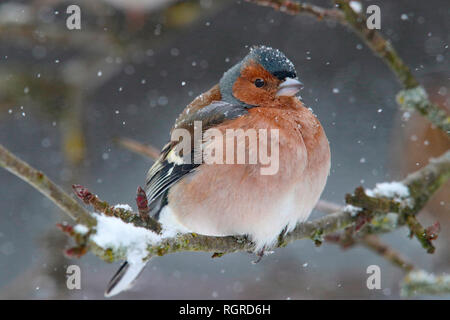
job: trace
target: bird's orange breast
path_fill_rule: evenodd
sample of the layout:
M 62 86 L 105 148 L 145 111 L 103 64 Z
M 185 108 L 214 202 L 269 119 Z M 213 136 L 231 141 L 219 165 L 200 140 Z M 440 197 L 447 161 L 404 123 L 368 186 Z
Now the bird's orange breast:
M 237 119 L 225 122 L 215 128 L 224 133 L 229 129 L 279 129 L 279 168 L 275 175 L 262 175 L 260 171 L 262 164 L 203 164 L 193 173 L 184 178 L 171 189 L 168 196 L 170 208 L 178 221 L 193 232 L 209 235 L 249 234 L 257 244 L 264 245 L 274 241 L 284 227 L 294 227 L 297 222 L 306 220 L 318 199 L 325 185 L 330 166 L 330 152 L 328 142 L 322 127 L 315 116 L 297 100 L 295 104 L 285 108 L 266 108 L 262 107 L 250 109 L 248 114 Z M 246 152 L 257 152 L 247 145 Z

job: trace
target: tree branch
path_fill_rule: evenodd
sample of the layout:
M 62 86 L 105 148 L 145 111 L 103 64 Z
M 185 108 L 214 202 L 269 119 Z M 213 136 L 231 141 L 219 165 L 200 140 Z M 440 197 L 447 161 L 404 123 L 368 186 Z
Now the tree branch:
M 160 154 L 160 150 L 150 145 L 146 145 L 139 142 L 133 139 L 121 137 L 118 138 L 114 140 L 118 145 L 135 153 L 140 154 L 153 160 L 155 160 L 159 158 Z
M 55 203 L 59 207 L 70 217 L 78 223 L 85 225 L 88 227 L 93 227 L 96 225 L 96 221 L 79 203 L 66 193 L 43 173 L 33 168 L 29 165 L 15 156 L 0 144 L 0 166 L 4 168 L 29 184 Z
M 370 197 L 362 188 L 356 188 L 354 196 L 347 196 L 348 203 L 357 203 L 360 207 L 349 205 L 338 211 L 316 220 L 299 224 L 292 232 L 280 236 L 276 247 L 285 247 L 288 243 L 301 239 L 311 239 L 317 244 L 321 244 L 325 236 L 333 235 L 338 231 L 344 230 L 349 235 L 361 237 L 363 244 L 375 250 L 390 261 L 406 270 L 414 268 L 399 255 L 393 251 L 389 250 L 374 238 L 367 235 L 371 233 L 385 232 L 406 224 L 407 218 L 413 216 L 419 212 L 430 198 L 450 177 L 450 151 L 431 161 L 427 166 L 409 175 L 401 183 L 409 190 L 409 199 L 398 200 L 395 196 L 389 197 L 384 196 Z M 60 207 L 80 225 L 73 227 L 60 224 L 60 228 L 73 238 L 77 245 L 65 251 L 69 256 L 78 257 L 90 251 L 107 262 L 127 259 L 133 248 L 121 246 L 110 246 L 95 242 L 98 231 L 98 216 L 91 215 L 43 174 L 16 157 L 0 145 L 0 165 L 30 184 Z M 193 251 L 214 252 L 214 257 L 233 252 L 253 250 L 253 243 L 244 236 L 211 237 L 189 233 L 161 239 L 157 241 L 144 242 L 145 250 L 142 260 L 147 260 L 152 256 L 159 256 L 182 251 Z M 158 235 L 161 225 L 148 223 L 137 213 L 122 207 L 111 206 L 81 186 L 75 185 L 74 190 L 84 202 L 91 205 L 107 219 L 121 218 L 122 223 L 138 230 L 148 230 L 148 234 Z M 386 217 L 394 211 L 397 219 L 394 224 L 386 223 Z M 323 208 L 328 209 L 332 207 L 329 203 L 322 203 Z M 362 228 L 356 228 L 362 219 L 365 223 Z M 142 206 L 141 210 L 146 210 L 144 202 Z
M 349 0 L 334 0 L 337 8 L 327 9 L 301 2 L 286 0 L 245 0 L 248 2 L 263 6 L 269 6 L 275 9 L 292 15 L 303 14 L 309 14 L 322 20 L 323 19 L 330 19 L 350 28 L 370 48 L 372 52 L 378 56 L 388 65 L 404 88 L 398 93 L 396 98 L 397 102 L 402 109 L 411 110 L 415 110 L 425 117 L 435 126 L 441 129 L 450 137 L 450 116 L 446 111 L 430 101 L 426 92 L 413 75 L 411 71 L 399 56 L 390 42 L 374 29 L 368 29 L 365 16 L 356 12 L 351 6 Z
M 335 243 L 339 245 L 344 249 L 348 249 L 356 245 L 360 245 L 365 247 L 373 251 L 395 266 L 401 268 L 403 271 L 408 272 L 416 268 L 409 262 L 398 252 L 393 249 L 388 245 L 382 242 L 380 238 L 376 235 L 372 234 L 367 234 L 363 236 L 356 237 L 352 235 L 349 229 L 348 229 L 341 234 L 330 235 L 325 238 L 328 243 Z
M 387 245 L 382 242 L 377 236 L 373 235 L 366 235 L 361 242 L 362 245 L 376 252 L 381 256 L 394 265 L 400 268 L 404 271 L 410 271 L 415 269 L 414 265 L 409 262 L 398 252 L 394 250 Z
M 386 197 L 380 197 L 380 207 L 373 206 L 369 208 L 357 208 L 348 206 L 339 211 L 316 220 L 299 224 L 292 232 L 280 237 L 276 247 L 282 247 L 296 240 L 309 238 L 319 244 L 323 241 L 324 236 L 329 235 L 357 224 L 361 215 L 374 217 L 385 216 L 388 212 L 383 201 L 397 201 Z M 390 207 L 398 215 L 396 227 L 404 225 L 404 215 L 412 215 L 417 214 L 426 202 L 424 198 L 417 190 L 423 190 L 427 200 L 439 187 L 445 183 L 450 176 L 450 150 L 440 157 L 431 161 L 427 166 L 410 175 L 402 182 L 410 191 L 410 201 L 415 204 L 411 207 L 396 206 Z M 175 237 L 164 239 L 157 243 L 149 242 L 147 246 L 148 257 L 156 255 L 160 256 L 181 251 L 196 251 L 217 252 L 221 255 L 238 251 L 248 251 L 253 249 L 253 244 L 244 237 L 215 237 L 192 234 L 182 234 Z M 96 243 L 90 243 L 92 251 L 108 261 L 126 258 L 126 249 L 108 248 L 100 251 Z M 383 232 L 387 230 L 377 226 L 378 222 L 372 225 L 368 222 L 370 226 L 356 231 L 359 235 L 363 235 L 367 232 Z M 105 255 L 105 250 L 109 251 Z
M 112 261 L 118 259 L 125 259 L 127 252 L 126 248 L 102 248 L 88 238 L 95 233 L 95 219 L 90 215 L 69 196 L 52 182 L 44 175 L 24 162 L 18 159 L 3 147 L 0 145 L 0 165 L 30 184 L 59 206 L 77 222 L 86 226 L 90 229 L 83 238 L 77 232 L 73 233 L 78 236 L 74 240 L 80 245 L 88 245 L 89 249 L 107 261 Z M 191 234 L 183 234 L 172 238 L 164 239 L 158 243 L 148 243 L 147 249 L 148 255 L 165 255 L 171 253 L 183 251 L 197 251 L 218 252 L 222 254 L 240 251 L 251 251 L 254 245 L 244 237 L 214 237 Z M 450 175 L 450 150 L 440 157 L 431 161 L 427 166 L 411 174 L 402 182 L 410 191 L 411 199 L 414 203 L 414 207 L 406 209 L 399 207 L 393 207 L 400 214 L 416 214 L 423 206 L 432 194 L 442 185 L 446 182 Z M 282 247 L 293 241 L 308 238 L 318 243 L 323 242 L 323 237 L 344 229 L 355 224 L 363 212 L 358 212 L 354 207 L 348 206 L 342 210 L 316 220 L 299 224 L 292 232 L 280 237 L 277 247 Z M 135 223 L 140 221 L 137 225 L 155 232 L 154 226 L 143 224 L 138 214 L 122 208 L 116 209 L 95 196 L 89 196 L 88 203 L 93 205 L 96 210 L 111 216 L 119 217 L 126 223 Z M 386 215 L 386 209 L 384 205 L 378 207 L 364 208 L 364 215 L 369 210 L 370 215 L 375 216 L 382 213 Z M 76 190 L 80 193 L 80 189 L 75 185 Z M 87 191 L 84 196 L 91 193 Z
M 111 206 L 108 202 L 101 200 L 98 196 L 93 194 L 86 188 L 80 185 L 73 185 L 72 188 L 75 193 L 85 204 L 90 205 L 94 208 L 95 212 L 104 214 L 105 216 L 116 217 L 120 219 L 126 223 L 130 223 L 137 227 L 142 227 L 153 231 L 156 233 L 160 233 L 161 229 L 160 223 L 154 219 L 148 216 L 148 214 L 143 217 L 142 213 L 137 214 L 131 210 L 128 210 L 128 208 L 117 206 Z M 145 196 L 145 202 L 147 198 L 144 192 L 140 186 L 137 192 L 137 196 L 141 198 Z
M 444 274 L 437 276 L 433 274 L 422 270 L 413 271 L 406 275 L 401 285 L 401 295 L 410 297 L 416 295 L 427 295 L 446 294 L 450 294 L 450 275 Z
M 427 234 L 426 229 L 420 224 L 415 216 L 410 215 L 406 217 L 406 223 L 408 226 L 411 232 L 411 236 L 414 235 L 418 240 L 421 244 L 423 248 L 427 250 L 428 253 L 433 253 L 435 252 L 435 248 L 432 242 L 435 238 L 429 238 Z
M 339 10 L 335 9 L 328 9 L 318 6 L 307 3 L 294 1 L 284 0 L 245 0 L 248 2 L 256 4 L 261 6 L 265 6 L 270 7 L 274 9 L 291 15 L 295 15 L 305 13 L 313 16 L 321 20 L 325 18 L 339 21 L 343 19 L 343 15 Z

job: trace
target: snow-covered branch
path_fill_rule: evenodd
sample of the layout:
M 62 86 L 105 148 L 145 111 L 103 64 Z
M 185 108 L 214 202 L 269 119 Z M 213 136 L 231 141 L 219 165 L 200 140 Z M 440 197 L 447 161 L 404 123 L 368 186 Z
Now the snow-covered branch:
M 446 274 L 439 275 L 435 275 L 422 270 L 416 270 L 407 274 L 404 279 L 401 285 L 401 294 L 404 296 L 426 295 L 449 294 L 450 292 L 450 275 Z
M 125 259 L 139 259 L 146 260 L 155 255 L 159 256 L 182 251 L 197 251 L 214 252 L 216 256 L 238 251 L 251 251 L 254 245 L 244 237 L 212 237 L 189 233 L 179 234 L 163 225 L 158 229 L 159 224 L 146 223 L 138 213 L 133 212 L 129 206 L 123 205 L 111 206 L 80 186 L 74 186 L 77 195 L 94 208 L 95 213 L 89 214 L 81 207 L 68 195 L 41 173 L 16 157 L 3 147 L 0 147 L 0 165 L 29 183 L 59 206 L 79 224 L 73 227 L 65 225 L 61 228 L 74 238 L 78 249 L 71 252 L 91 252 L 108 262 Z M 440 157 L 432 160 L 427 166 L 411 174 L 403 182 L 386 183 L 373 190 L 362 190 L 357 188 L 354 195 L 348 195 L 347 200 L 354 205 L 348 205 L 339 211 L 316 220 L 299 224 L 294 230 L 287 234 L 280 235 L 277 247 L 285 246 L 289 243 L 301 239 L 311 239 L 317 244 L 323 243 L 324 237 L 345 229 L 352 232 L 356 236 L 363 236 L 367 233 L 385 232 L 406 224 L 405 219 L 418 213 L 435 191 L 447 181 L 450 176 L 450 150 Z M 386 214 L 395 214 L 395 223 L 386 223 Z

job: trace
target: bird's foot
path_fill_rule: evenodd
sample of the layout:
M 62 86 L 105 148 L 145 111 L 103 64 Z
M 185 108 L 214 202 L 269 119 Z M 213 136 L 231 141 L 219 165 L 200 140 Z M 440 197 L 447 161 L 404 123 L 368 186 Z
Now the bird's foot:
M 254 264 L 259 263 L 262 259 L 262 258 L 265 254 L 266 247 L 264 245 L 264 247 L 255 253 L 257 257 L 257 259 L 251 262 Z

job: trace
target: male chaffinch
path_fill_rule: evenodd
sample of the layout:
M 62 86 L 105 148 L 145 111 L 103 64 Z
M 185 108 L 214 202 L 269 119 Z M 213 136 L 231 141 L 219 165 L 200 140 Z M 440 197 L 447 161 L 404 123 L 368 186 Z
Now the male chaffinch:
M 297 79 L 297 73 L 291 61 L 279 50 L 264 46 L 252 47 L 248 56 L 224 73 L 219 83 L 190 103 L 177 119 L 173 129 L 186 129 L 191 133 L 200 122 L 203 133 L 212 128 L 224 134 L 230 129 L 254 130 L 267 129 L 278 129 L 277 145 L 279 152 L 278 166 L 275 174 L 261 174 L 262 160 L 255 163 L 219 163 L 188 161 L 194 158 L 195 141 L 190 144 L 189 156 L 179 151 L 180 141 L 171 141 L 162 149 L 160 157 L 147 173 L 146 191 L 152 216 L 158 219 L 163 224 L 175 224 L 180 232 L 191 232 L 213 236 L 246 235 L 255 243 L 255 252 L 261 253 L 275 244 L 280 233 L 292 230 L 297 223 L 305 221 L 309 216 L 325 186 L 330 167 L 330 152 L 328 140 L 318 119 L 296 96 L 302 85 Z M 135 267 L 125 262 L 111 281 L 106 292 L 108 297 L 128 288 L 143 269 L 143 265 Z M 261 144 L 247 145 L 245 139 L 238 140 L 235 150 L 242 144 L 247 156 L 258 153 L 259 148 L 266 146 L 259 132 L 257 138 Z M 201 142 L 208 149 L 203 136 Z M 231 139 L 225 138 L 227 144 Z

